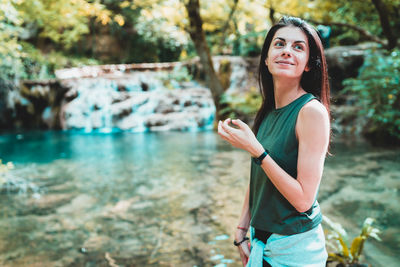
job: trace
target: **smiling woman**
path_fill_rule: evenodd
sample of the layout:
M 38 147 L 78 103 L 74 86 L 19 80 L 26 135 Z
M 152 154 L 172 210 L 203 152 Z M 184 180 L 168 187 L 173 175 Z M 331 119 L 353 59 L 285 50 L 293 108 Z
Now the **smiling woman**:
M 303 31 L 298 28 L 292 27 L 286 27 L 279 30 L 279 35 L 276 36 L 273 41 L 268 52 L 268 56 L 265 62 L 271 74 L 277 77 L 300 77 L 304 71 L 309 71 L 309 67 L 307 65 L 309 54 L 308 43 L 307 38 Z
M 249 152 L 252 157 L 250 181 L 236 233 L 234 243 L 239 249 L 243 264 L 249 266 L 325 266 L 327 257 L 324 234 L 321 226 L 322 216 L 318 202 L 316 198 L 322 175 L 325 158 L 327 154 L 330 138 L 329 91 L 326 62 L 321 41 L 315 29 L 299 18 L 285 17 L 270 29 L 266 37 L 261 54 L 259 73 L 260 88 L 263 99 L 262 105 L 256 116 L 253 131 L 242 121 L 229 119 L 219 122 L 218 129 L 219 135 L 233 146 Z M 250 228 L 251 251 L 249 251 L 245 236 Z M 239 128 L 229 126 L 230 121 Z

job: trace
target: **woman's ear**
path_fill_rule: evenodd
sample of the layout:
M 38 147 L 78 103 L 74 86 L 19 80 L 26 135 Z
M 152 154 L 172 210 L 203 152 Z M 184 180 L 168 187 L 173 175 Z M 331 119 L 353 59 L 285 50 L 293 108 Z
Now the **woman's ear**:
M 306 72 L 308 72 L 310 69 L 309 65 L 307 64 L 304 70 Z
M 266 58 L 265 61 L 265 65 L 268 66 L 268 58 Z

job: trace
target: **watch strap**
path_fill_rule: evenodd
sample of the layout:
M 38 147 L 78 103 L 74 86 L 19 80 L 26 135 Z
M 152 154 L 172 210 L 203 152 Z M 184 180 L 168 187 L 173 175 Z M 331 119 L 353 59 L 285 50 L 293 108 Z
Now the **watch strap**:
M 264 151 L 260 156 L 256 158 L 252 158 L 255 164 L 260 165 L 261 165 L 262 161 L 269 153 L 267 150 L 264 150 Z

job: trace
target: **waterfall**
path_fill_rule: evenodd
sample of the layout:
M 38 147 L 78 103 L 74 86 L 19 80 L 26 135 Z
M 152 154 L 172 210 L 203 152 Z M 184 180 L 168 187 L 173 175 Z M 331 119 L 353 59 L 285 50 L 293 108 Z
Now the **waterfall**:
M 129 71 L 129 65 L 123 67 L 119 65 L 106 65 L 101 68 L 97 66 L 90 68 L 65 70 L 57 75 L 62 77 L 65 84 L 77 92 L 76 97 L 64 104 L 62 117 L 65 121 L 65 129 L 80 129 L 86 132 L 96 132 L 107 133 L 121 130 L 135 132 L 176 130 L 183 131 L 196 131 L 212 129 L 216 111 L 210 90 L 201 85 L 197 81 L 187 79 L 188 73 L 183 68 L 181 64 L 176 64 L 172 70 L 161 70 Z M 229 92 L 233 92 L 247 86 L 246 62 L 240 58 L 233 58 Z M 215 65 L 218 69 L 218 59 Z

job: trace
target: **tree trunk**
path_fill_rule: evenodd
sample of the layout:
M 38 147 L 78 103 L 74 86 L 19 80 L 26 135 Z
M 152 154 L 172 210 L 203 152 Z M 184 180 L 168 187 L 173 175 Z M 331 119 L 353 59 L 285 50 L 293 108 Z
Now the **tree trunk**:
M 269 17 L 272 24 L 270 25 L 274 25 L 276 22 L 274 15 L 275 14 L 275 10 L 272 6 L 271 4 L 271 7 L 269 9 Z
M 265 2 L 265 7 L 269 9 L 269 18 L 272 26 L 276 24 L 275 13 L 276 11 L 273 5 L 274 0 L 270 0 Z
M 203 23 L 202 19 L 200 15 L 200 7 L 199 0 L 189 0 L 185 5 L 187 11 L 190 24 L 189 33 L 192 40 L 194 44 L 202 66 L 204 68 L 206 79 L 206 83 L 211 91 L 212 95 L 216 108 L 216 119 L 219 120 L 220 118 L 219 112 L 221 109 L 220 99 L 224 91 L 221 83 L 214 69 L 212 60 L 208 46 L 205 38 L 205 34 L 202 28 Z
M 378 12 L 383 32 L 387 38 L 388 40 L 388 49 L 390 50 L 396 47 L 397 40 L 396 36 L 392 33 L 388 16 L 388 12 L 387 8 L 384 3 L 380 0 L 372 0 L 373 3 Z
M 228 30 L 230 23 L 231 19 L 232 20 L 234 13 L 236 10 L 239 0 L 234 0 L 234 2 L 233 7 L 232 7 L 227 19 L 224 25 L 221 30 L 222 35 L 220 41 L 220 48 L 223 48 L 225 43 L 226 35 L 228 34 Z

